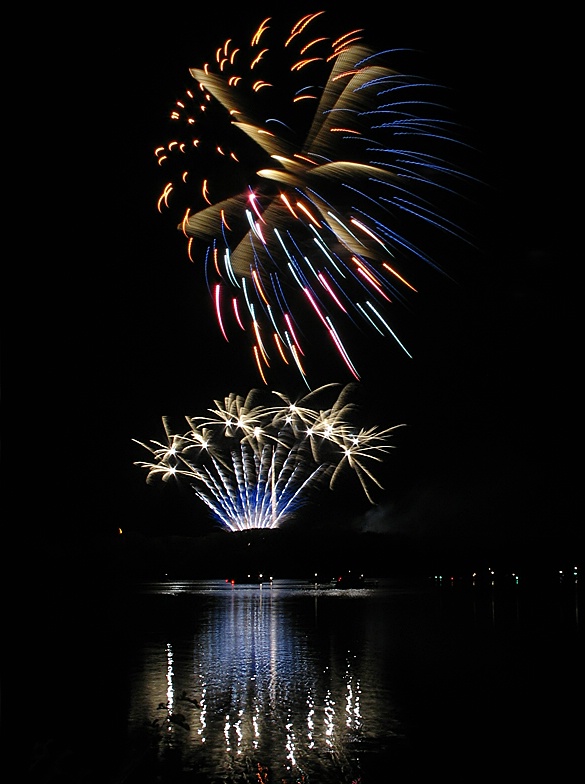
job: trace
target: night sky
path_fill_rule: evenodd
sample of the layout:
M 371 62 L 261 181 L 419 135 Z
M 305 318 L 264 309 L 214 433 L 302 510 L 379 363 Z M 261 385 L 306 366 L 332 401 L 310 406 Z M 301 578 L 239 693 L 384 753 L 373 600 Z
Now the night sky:
M 131 441 L 161 437 L 161 414 L 199 414 L 231 392 L 243 393 L 262 383 L 247 355 L 221 338 L 203 280 L 188 262 L 182 237 L 156 208 L 161 182 L 152 150 L 172 135 L 168 115 L 177 95 L 190 83 L 188 67 L 201 65 L 227 37 L 252 29 L 275 9 L 256 3 L 252 17 L 220 7 L 181 14 L 166 8 L 128 20 L 104 17 L 25 53 L 36 73 L 27 91 L 33 169 L 27 176 L 25 202 L 29 226 L 20 242 L 20 291 L 5 292 L 5 302 L 17 299 L 17 310 L 5 322 L 5 433 L 15 433 L 18 461 L 5 446 L 5 465 L 15 477 L 4 487 L 16 496 L 16 527 L 41 561 L 53 551 L 89 559 L 122 528 L 127 536 L 155 537 L 213 532 L 216 526 L 191 490 L 146 485 L 144 473 L 132 463 L 147 456 Z M 420 50 L 423 71 L 451 89 L 450 99 L 476 152 L 470 156 L 479 185 L 456 220 L 473 234 L 476 248 L 449 246 L 445 266 L 452 278 L 432 278 L 403 323 L 411 358 L 383 343 L 364 346 L 359 354 L 365 412 L 380 428 L 406 422 L 380 472 L 383 485 L 376 508 L 348 488 L 319 501 L 319 514 L 337 518 L 346 529 L 395 533 L 422 541 L 458 541 L 493 552 L 546 551 L 572 561 L 580 525 L 575 463 L 576 381 L 573 259 L 561 252 L 561 209 L 567 195 L 559 169 L 564 156 L 558 76 L 558 35 L 548 17 L 510 20 L 504 7 L 490 7 L 489 19 L 438 7 L 432 11 L 346 10 L 347 28 L 361 26 L 380 47 L 411 47 Z M 352 381 L 324 345 L 316 383 Z M 273 378 L 270 385 L 293 395 L 307 391 L 299 378 Z M 321 7 L 305 6 L 294 17 Z

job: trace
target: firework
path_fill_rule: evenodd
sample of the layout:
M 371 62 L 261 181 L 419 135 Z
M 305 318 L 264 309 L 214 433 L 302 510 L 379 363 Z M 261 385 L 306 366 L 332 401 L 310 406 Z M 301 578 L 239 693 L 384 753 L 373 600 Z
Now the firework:
M 373 503 L 369 485 L 381 486 L 369 466 L 382 461 L 381 455 L 391 448 L 388 440 L 397 426 L 386 429 L 358 427 L 353 422 L 357 410 L 350 398 L 354 388 L 353 384 L 343 385 L 330 408 L 313 408 L 314 402 L 340 384 L 326 384 L 295 403 L 282 393 L 271 393 L 279 402 L 266 406 L 261 400 L 268 393 L 253 389 L 245 397 L 232 393 L 222 401 L 216 400 L 205 416 L 185 417 L 188 428 L 182 433 L 174 433 L 167 416 L 162 418 L 166 440 L 145 443 L 132 439 L 151 453 L 151 461 L 139 461 L 134 464 L 147 470 L 147 481 L 181 479 L 189 481 L 197 497 L 209 507 L 215 519 L 227 530 L 238 531 L 255 528 L 277 528 L 290 519 L 308 501 L 312 491 L 326 483 L 332 489 L 343 472 L 350 471 L 357 477 L 369 501 Z
M 351 334 L 384 335 L 410 356 L 395 327 L 393 306 L 407 305 L 419 284 L 420 266 L 439 268 L 428 254 L 404 235 L 404 226 L 414 226 L 418 237 L 436 231 L 461 237 L 462 232 L 433 206 L 457 194 L 455 184 L 465 178 L 451 161 L 461 144 L 439 86 L 394 68 L 391 61 L 403 55 L 402 50 L 375 51 L 366 44 L 360 29 L 332 38 L 323 12 L 307 15 L 280 33 L 275 19 L 265 19 L 250 40 L 241 44 L 230 38 L 216 49 L 214 60 L 190 71 L 194 84 L 172 108 L 173 139 L 154 150 L 165 183 L 157 205 L 159 210 L 172 209 L 187 240 L 189 258 L 203 273 L 222 335 L 232 341 L 242 332 L 264 384 L 273 363 L 284 363 L 300 373 L 307 386 L 307 357 L 326 339 L 346 371 L 359 380 L 359 371 L 350 355 Z

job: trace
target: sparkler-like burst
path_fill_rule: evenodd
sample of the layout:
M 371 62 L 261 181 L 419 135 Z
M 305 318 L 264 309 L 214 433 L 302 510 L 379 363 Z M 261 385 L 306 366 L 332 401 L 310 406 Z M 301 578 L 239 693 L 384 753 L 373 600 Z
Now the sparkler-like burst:
M 275 361 L 296 368 L 307 385 L 308 335 L 314 348 L 323 334 L 353 377 L 360 378 L 347 344 L 355 329 L 390 337 L 410 357 L 393 324 L 392 304 L 405 304 L 416 290 L 419 262 L 439 268 L 423 250 L 403 235 L 404 225 L 416 226 L 417 236 L 436 230 L 461 237 L 462 232 L 433 206 L 457 194 L 455 183 L 465 178 L 451 161 L 458 141 L 448 108 L 441 105 L 441 87 L 391 67 L 400 50 L 376 52 L 364 43 L 361 29 L 333 38 L 325 26 L 324 11 L 308 15 L 280 33 L 275 19 L 265 19 L 249 41 L 241 45 L 230 38 L 216 50 L 214 61 L 189 71 L 195 83 L 175 105 L 171 115 L 177 131 L 172 140 L 154 150 L 158 163 L 167 176 L 157 209 L 174 208 L 187 241 L 190 261 L 205 267 L 205 280 L 213 301 L 219 329 L 228 342 L 243 330 L 263 383 Z
M 325 409 L 313 408 L 312 402 L 339 384 L 326 384 L 295 403 L 280 391 L 272 393 L 280 402 L 266 406 L 260 400 L 263 394 L 260 390 L 252 390 L 245 397 L 232 393 L 221 402 L 217 400 L 206 416 L 185 417 L 189 429 L 174 434 L 167 416 L 162 418 L 166 438 L 164 442 L 152 441 L 145 443 L 132 439 L 151 453 L 153 459 L 134 463 L 147 470 L 147 483 L 159 479 L 166 481 L 182 477 L 190 481 L 197 497 L 207 505 L 218 522 L 231 532 L 255 528 L 278 528 L 309 500 L 310 491 L 327 483 L 331 489 L 347 469 L 356 475 L 369 501 L 373 503 L 369 483 L 382 487 L 369 468 L 372 462 L 381 462 L 381 454 L 392 448 L 387 440 L 399 425 L 386 429 L 357 427 L 353 422 L 357 408 L 350 398 L 355 385 L 349 384 L 341 389 L 332 406 Z

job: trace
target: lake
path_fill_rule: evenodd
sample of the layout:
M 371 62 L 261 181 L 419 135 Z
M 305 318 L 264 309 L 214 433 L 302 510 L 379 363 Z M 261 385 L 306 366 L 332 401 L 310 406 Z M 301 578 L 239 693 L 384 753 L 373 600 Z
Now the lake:
M 12 643 L 20 648 L 20 692 L 29 696 L 18 718 L 27 781 L 117 784 L 253 782 L 263 784 L 372 784 L 376 782 L 423 782 L 440 775 L 452 782 L 529 780 L 534 775 L 556 781 L 570 781 L 582 739 L 582 636 L 577 575 L 567 574 L 527 586 L 512 576 L 491 575 L 405 579 L 374 579 L 357 588 L 340 588 L 334 583 L 265 579 L 259 585 L 210 580 L 112 581 L 90 588 L 64 582 L 58 590 L 41 591 L 34 628 Z

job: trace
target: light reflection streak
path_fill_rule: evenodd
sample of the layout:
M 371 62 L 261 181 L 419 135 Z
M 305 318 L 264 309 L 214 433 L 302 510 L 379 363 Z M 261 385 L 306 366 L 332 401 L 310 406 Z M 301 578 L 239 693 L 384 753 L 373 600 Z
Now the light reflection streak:
M 296 767 L 295 750 L 295 735 L 293 726 L 293 722 L 289 720 L 286 725 L 286 758 L 290 761 L 292 768 Z
M 333 740 L 335 723 L 335 708 L 334 710 L 335 703 L 332 699 L 330 690 L 328 690 L 325 698 L 324 707 L 325 742 L 330 748 L 333 744 Z
M 358 729 L 361 725 L 360 699 L 361 691 L 361 687 L 359 679 L 354 677 L 351 667 L 351 664 L 348 660 L 347 669 L 347 679 L 346 683 L 347 687 L 346 704 L 346 727 Z
M 171 645 L 167 643 L 167 703 L 169 714 L 172 715 L 173 711 L 174 696 L 173 679 L 173 651 Z
M 207 691 L 205 687 L 203 687 L 201 695 L 200 703 L 201 709 L 199 717 L 200 726 L 197 728 L 197 732 L 199 735 L 202 743 L 206 742 L 206 737 L 205 732 L 207 725 L 207 704 L 206 699 Z
M 307 716 L 307 725 L 308 729 L 307 733 L 308 743 L 308 748 L 313 749 L 315 745 L 314 738 L 314 714 L 315 716 L 314 702 L 312 697 L 309 693 L 307 700 L 307 704 L 309 708 Z

